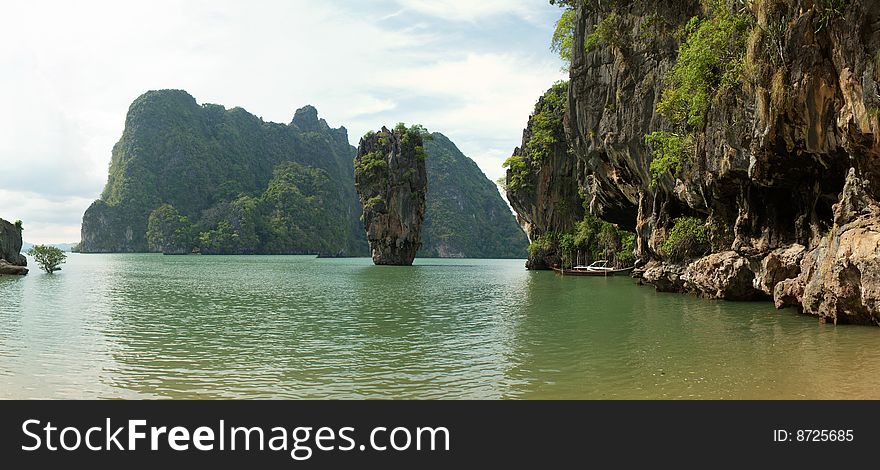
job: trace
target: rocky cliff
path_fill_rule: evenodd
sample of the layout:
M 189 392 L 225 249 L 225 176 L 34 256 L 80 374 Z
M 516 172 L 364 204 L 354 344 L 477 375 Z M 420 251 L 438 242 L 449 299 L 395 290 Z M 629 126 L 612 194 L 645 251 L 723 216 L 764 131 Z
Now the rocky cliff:
M 297 111 L 290 124 L 268 123 L 240 108 L 229 109 L 213 104 L 199 105 L 193 97 L 181 90 L 150 91 L 131 103 L 122 139 L 114 146 L 108 182 L 100 198 L 87 210 L 83 218 L 81 250 L 86 253 L 113 252 L 182 251 L 197 247 L 207 253 L 295 253 L 366 254 L 366 248 L 357 219 L 359 211 L 351 164 L 355 151 L 348 141 L 346 128 L 331 128 L 310 105 Z M 158 239 L 152 244 L 148 242 L 149 221 L 156 209 L 169 214 L 168 206 L 189 222 L 188 232 L 172 240 Z
M 349 144 L 346 128 L 331 128 L 312 105 L 298 110 L 289 124 L 268 123 L 240 108 L 229 109 L 213 104 L 198 104 L 192 96 L 181 90 L 150 91 L 137 99 L 130 106 L 123 135 L 113 150 L 109 179 L 102 195 L 83 215 L 82 252 L 160 252 L 179 255 L 197 250 L 207 254 L 319 254 L 335 256 L 366 256 L 369 250 L 359 218 L 362 212 L 354 186 L 354 159 L 358 150 Z M 474 163 L 439 133 L 436 141 L 428 141 L 425 151 L 438 157 L 428 163 L 428 175 L 437 190 L 428 199 L 422 256 L 523 257 L 527 243 L 495 188 Z
M 584 216 L 583 203 L 577 183 L 577 159 L 573 158 L 564 125 L 568 98 L 568 82 L 563 82 L 555 85 L 540 98 L 523 134 L 522 145 L 514 150 L 513 155 L 506 163 L 505 187 L 507 198 L 517 215 L 517 219 L 532 242 L 548 234 L 571 231 Z M 546 269 L 560 261 L 556 250 L 531 250 L 527 263 L 528 269 Z
M 363 222 L 374 263 L 378 265 L 411 265 L 421 245 L 421 228 L 425 213 L 427 187 L 426 156 L 423 144 L 423 129 L 417 126 L 407 128 L 400 124 L 393 131 L 384 127 L 378 132 L 371 132 L 361 139 L 355 161 L 355 177 L 356 187 L 363 209 Z
M 643 278 L 661 290 L 686 291 L 713 298 L 736 299 L 773 298 L 778 306 L 792 306 L 828 321 L 880 325 L 877 278 L 880 273 L 880 246 L 877 239 L 880 180 L 880 3 L 865 1 L 768 0 L 761 2 L 689 1 L 569 2 L 576 13 L 572 40 L 567 129 L 577 166 L 577 185 L 593 215 L 637 232 L 636 255 L 648 262 Z M 566 162 L 551 171 L 563 174 L 572 163 Z
M 423 243 L 418 257 L 471 258 L 525 258 L 528 241 L 499 193 L 496 185 L 486 177 L 474 161 L 463 154 L 452 141 L 442 134 L 435 132 L 425 139 L 426 167 L 430 191 L 427 195 L 425 217 L 421 236 Z
M 23 244 L 22 237 L 22 229 L 19 223 L 14 224 L 0 218 L 0 274 L 19 275 L 24 275 L 28 273 L 26 257 L 20 253 Z

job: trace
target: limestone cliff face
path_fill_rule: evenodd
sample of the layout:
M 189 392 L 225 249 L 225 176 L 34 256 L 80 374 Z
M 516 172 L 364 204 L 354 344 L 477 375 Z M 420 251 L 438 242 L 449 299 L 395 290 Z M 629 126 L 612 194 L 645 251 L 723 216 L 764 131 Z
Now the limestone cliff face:
M 747 26 L 742 43 L 742 66 L 724 87 L 710 88 L 698 118 L 688 122 L 689 145 L 675 171 L 651 172 L 655 157 L 645 138 L 655 131 L 681 132 L 681 125 L 658 111 L 686 38 L 712 12 L 699 1 L 578 2 L 566 126 L 577 161 L 577 184 L 594 216 L 637 230 L 637 255 L 649 263 L 641 275 L 659 289 L 688 292 L 714 298 L 737 299 L 772 297 L 779 306 L 790 305 L 828 321 L 880 325 L 878 282 L 880 274 L 880 211 L 880 52 L 880 3 L 861 0 L 826 2 L 806 0 L 773 0 L 746 4 L 715 2 Z M 663 250 L 677 218 L 695 218 L 703 222 L 710 249 L 674 262 Z M 719 73 L 711 67 L 700 72 L 708 75 Z M 552 170 L 566 172 L 567 163 Z
M 26 257 L 20 254 L 23 242 L 22 239 L 22 232 L 21 227 L 0 218 L 0 274 L 23 275 L 28 273 Z
M 377 133 L 370 133 L 360 140 L 355 165 L 355 177 L 356 187 L 363 209 L 363 221 L 373 260 L 376 265 L 411 265 L 421 245 L 420 232 L 426 209 L 427 177 L 421 129 L 416 127 L 409 129 L 399 126 L 392 131 L 384 127 Z
M 577 184 L 577 172 L 578 160 L 570 153 L 570 146 L 565 134 L 564 117 L 567 86 L 560 84 L 550 89 L 539 100 L 523 134 L 522 145 L 514 150 L 513 157 L 509 160 L 506 178 L 506 197 L 517 214 L 517 219 L 530 241 L 534 241 L 543 235 L 570 231 L 584 216 L 583 203 Z M 535 118 L 543 113 L 547 115 L 559 114 L 561 118 L 552 123 L 548 129 L 553 137 L 545 148 L 539 149 L 533 144 L 536 127 L 540 125 Z M 559 256 L 555 251 L 533 250 L 528 254 L 527 269 L 546 269 L 560 262 Z M 560 109 L 554 109 L 556 103 L 563 105 Z

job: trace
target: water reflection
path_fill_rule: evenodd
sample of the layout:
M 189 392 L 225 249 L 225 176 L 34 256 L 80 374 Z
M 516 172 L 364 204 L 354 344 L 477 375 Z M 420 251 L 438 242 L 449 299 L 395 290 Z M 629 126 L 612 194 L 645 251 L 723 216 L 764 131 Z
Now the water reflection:
M 875 346 L 880 329 L 824 325 L 789 311 L 776 311 L 770 304 L 713 302 L 636 287 L 628 278 L 563 278 L 547 272 L 525 272 L 520 261 L 464 260 L 427 260 L 413 268 L 375 267 L 366 259 L 317 260 L 311 257 L 166 257 L 155 255 L 73 256 L 60 275 L 33 274 L 25 278 L 0 278 L 0 397 L 348 398 L 880 398 L 880 353 Z

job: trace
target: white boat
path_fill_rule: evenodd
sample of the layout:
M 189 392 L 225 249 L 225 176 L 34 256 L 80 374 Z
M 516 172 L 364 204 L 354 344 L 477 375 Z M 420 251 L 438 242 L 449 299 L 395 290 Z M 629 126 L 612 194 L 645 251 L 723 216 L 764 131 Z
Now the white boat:
M 618 269 L 608 266 L 608 260 L 601 260 L 593 263 L 588 266 L 576 266 L 570 269 L 565 269 L 557 267 L 551 268 L 558 273 L 565 275 L 588 276 L 609 276 L 632 271 L 633 267 Z
M 584 270 L 598 272 L 614 271 L 614 268 L 608 266 L 608 260 L 600 260 L 594 262 L 589 265 L 585 266 L 582 265 L 573 267 L 572 269 L 580 270 Z

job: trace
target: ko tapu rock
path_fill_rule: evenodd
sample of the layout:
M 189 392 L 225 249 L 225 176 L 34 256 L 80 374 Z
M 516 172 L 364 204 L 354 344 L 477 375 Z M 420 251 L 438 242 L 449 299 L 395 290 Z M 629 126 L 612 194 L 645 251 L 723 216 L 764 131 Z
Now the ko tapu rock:
M 421 245 L 421 230 L 426 208 L 427 178 L 423 139 L 424 129 L 419 126 L 407 128 L 400 123 L 393 131 L 384 127 L 378 132 L 370 132 L 361 139 L 355 161 L 355 175 L 356 189 L 363 208 L 363 222 L 373 261 L 378 265 L 411 265 Z
M 26 257 L 20 254 L 23 242 L 22 239 L 22 228 L 19 222 L 14 224 L 0 218 L 0 275 L 25 275 L 28 273 Z

